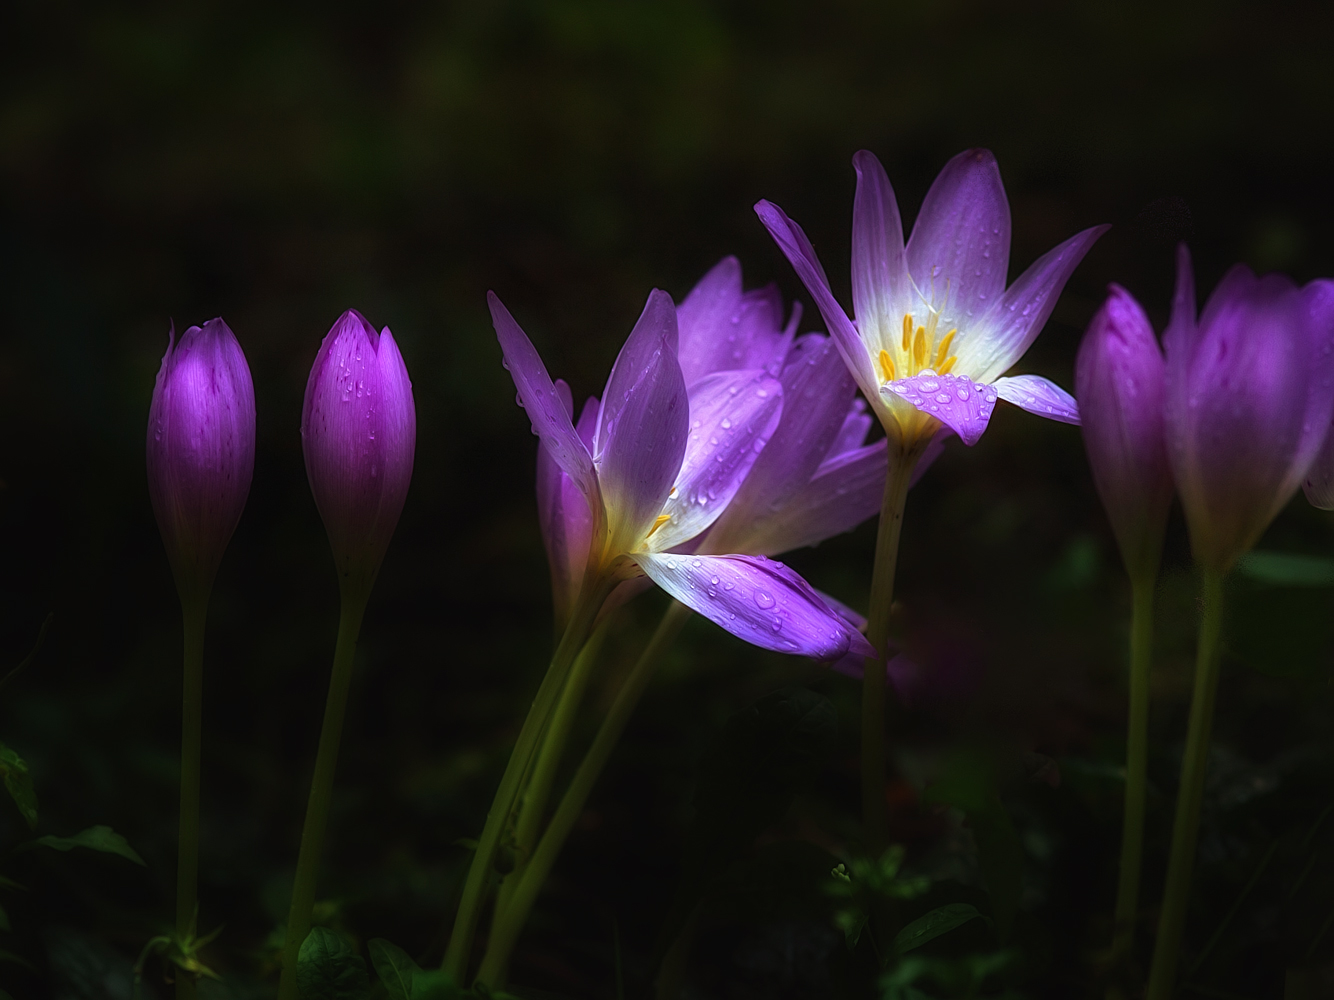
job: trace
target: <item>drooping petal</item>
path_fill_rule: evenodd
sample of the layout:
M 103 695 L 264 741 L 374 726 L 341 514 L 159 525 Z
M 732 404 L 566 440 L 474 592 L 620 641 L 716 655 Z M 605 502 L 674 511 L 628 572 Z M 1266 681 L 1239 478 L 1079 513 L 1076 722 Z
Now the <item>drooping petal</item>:
M 1080 419 L 1078 405 L 1074 397 L 1047 379 L 1032 374 L 998 378 L 993 384 L 1000 398 L 1033 414 L 1064 423 L 1079 425 Z
M 1104 225 L 1087 229 L 1065 241 L 1036 261 L 1017 279 L 979 320 L 976 330 L 959 343 L 957 368 L 984 382 L 993 381 L 1016 363 L 1032 344 L 1050 316 L 1068 279 L 1098 238 L 1111 227 Z
M 681 602 L 740 638 L 761 648 L 824 660 L 837 660 L 849 650 L 858 635 L 845 620 L 829 608 L 802 578 L 786 566 L 760 556 L 718 555 L 713 556 L 639 553 L 631 557 L 653 581 Z
M 510 372 L 518 392 L 519 401 L 529 416 L 533 433 L 542 439 L 556 464 L 567 473 L 584 496 L 596 498 L 596 481 L 591 455 L 574 429 L 570 415 L 557 393 L 540 357 L 529 339 L 494 292 L 488 292 L 488 303 L 506 367 Z
M 611 549 L 621 552 L 637 546 L 653 524 L 679 472 L 685 451 L 689 414 L 687 394 L 677 355 L 676 307 L 665 292 L 654 290 L 618 357 L 603 395 L 593 455 L 606 509 Z
M 862 150 L 853 159 L 857 182 L 853 213 L 852 244 L 852 278 L 854 311 L 859 329 L 867 343 L 887 342 L 898 335 L 903 316 L 912 303 L 912 282 L 908 273 L 901 218 L 892 187 L 881 163 L 871 152 Z
M 708 272 L 678 307 L 679 341 L 678 356 L 687 386 L 715 371 L 763 368 L 776 375 L 791 338 L 782 323 L 782 299 L 776 285 L 743 293 L 741 268 L 736 258 L 728 256 Z
M 874 422 L 867 410 L 867 404 L 861 396 L 857 395 L 853 399 L 843 424 L 830 447 L 829 451 L 825 457 L 829 458 L 862 447 Z
M 880 391 L 887 396 L 892 393 L 921 411 L 937 419 L 958 434 L 965 444 L 971 446 L 979 440 L 988 423 L 998 397 L 997 389 L 989 385 L 979 384 L 965 377 L 951 374 L 940 375 L 927 371 L 921 374 L 887 383 Z
M 755 205 L 757 214 L 792 265 L 814 299 L 845 362 L 857 383 L 870 398 L 875 398 L 879 383 L 872 366 L 869 350 L 857 330 L 831 292 L 826 275 L 809 240 L 799 226 L 785 215 L 781 209 L 765 199 Z
M 549 562 L 558 631 L 570 613 L 583 576 L 593 531 L 593 517 L 586 500 L 567 473 L 556 463 L 545 443 L 539 440 L 537 460 L 536 489 L 540 527 Z M 574 411 L 569 386 L 562 380 L 556 380 L 554 389 L 568 413 Z M 595 401 L 585 406 L 584 413 L 596 413 Z
M 906 247 L 907 266 L 919 294 L 940 311 L 944 328 L 957 327 L 966 338 L 966 331 L 999 300 L 1006 283 L 1011 233 L 1010 211 L 995 159 L 989 150 L 973 149 L 956 155 L 945 166 L 928 191 Z
M 783 384 L 762 371 L 718 372 L 696 382 L 690 394 L 690 429 L 686 450 L 674 488 L 660 511 L 667 520 L 650 533 L 647 547 L 656 552 L 676 547 L 704 531 L 724 512 L 762 454 L 779 423 L 783 404 Z

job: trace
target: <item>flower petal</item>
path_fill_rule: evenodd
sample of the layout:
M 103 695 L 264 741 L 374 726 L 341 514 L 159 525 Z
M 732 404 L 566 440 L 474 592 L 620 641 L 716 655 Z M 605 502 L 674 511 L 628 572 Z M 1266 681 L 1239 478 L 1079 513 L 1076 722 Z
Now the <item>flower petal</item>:
M 862 150 L 853 159 L 857 182 L 853 213 L 852 248 L 852 282 L 854 310 L 859 330 L 867 342 L 888 343 L 900 332 L 904 313 L 913 304 L 912 283 L 908 273 L 901 218 L 892 187 L 881 163 L 871 152 Z
M 583 577 L 593 531 L 593 517 L 587 502 L 569 476 L 555 461 L 545 442 L 539 441 L 536 476 L 536 490 L 540 527 L 551 573 L 553 599 L 558 627 L 567 619 Z M 567 413 L 572 411 L 572 398 L 568 385 L 561 379 L 553 385 Z M 584 414 L 596 413 L 596 405 L 585 405 Z
M 975 149 L 960 153 L 947 163 L 926 195 L 906 248 L 907 266 L 919 294 L 940 311 L 943 328 L 957 327 L 965 338 L 968 330 L 1000 297 L 1005 288 L 1011 235 L 1010 211 L 995 159 L 989 150 Z
M 961 342 L 957 351 L 959 370 L 969 372 L 979 381 L 990 382 L 1014 365 L 1023 355 L 1042 330 L 1070 276 L 1097 239 L 1111 227 L 1104 225 L 1084 230 L 1064 242 L 1033 263 L 1004 293 L 978 322 L 976 331 Z
M 506 367 L 510 372 L 518 391 L 518 400 L 529 416 L 533 433 L 542 439 L 556 464 L 568 474 L 582 494 L 591 498 L 596 496 L 596 480 L 591 456 L 573 427 L 570 414 L 557 393 L 536 349 L 494 292 L 488 292 L 488 303 Z
M 986 427 L 999 393 L 992 386 L 977 383 L 965 377 L 950 374 L 940 375 L 928 371 L 921 374 L 887 383 L 880 391 L 887 396 L 897 395 L 920 411 L 934 417 L 958 434 L 965 444 L 971 446 L 979 440 Z
M 786 256 L 814 299 L 845 362 L 857 383 L 870 398 L 875 398 L 879 383 L 872 366 L 870 353 L 857 330 L 831 292 L 826 275 L 809 240 L 799 226 L 786 216 L 781 209 L 766 200 L 756 203 L 755 209 L 761 220 Z
M 862 447 L 874 422 L 867 410 L 866 401 L 858 394 L 853 399 L 842 426 L 827 454 L 826 459 Z
M 609 544 L 614 552 L 636 547 L 652 525 L 680 471 L 685 450 L 689 415 L 688 397 L 677 356 L 676 308 L 667 293 L 655 289 L 617 359 L 603 395 L 593 457 L 607 512 Z
M 776 375 L 792 338 L 782 324 L 782 299 L 776 285 L 743 293 L 741 269 L 737 258 L 728 256 L 712 268 L 687 296 L 677 309 L 680 341 L 678 355 L 687 386 L 714 371 L 763 368 Z
M 855 630 L 825 603 L 803 579 L 788 567 L 760 556 L 722 555 L 713 556 L 639 553 L 630 556 L 652 580 L 678 600 L 740 638 L 761 648 L 824 660 L 834 660 L 843 656 L 854 643 Z
M 894 685 L 897 695 L 906 701 L 911 692 L 912 684 L 920 672 L 919 666 L 899 652 L 897 645 L 890 641 L 890 657 L 886 665 L 887 679 Z M 867 659 L 876 655 L 874 648 L 863 638 L 863 644 L 854 644 L 843 657 L 828 664 L 829 668 L 848 677 L 859 680 L 863 677 Z M 858 630 L 858 635 L 862 635 L 867 625 L 865 617 L 823 591 L 816 590 L 817 594 L 836 612 Z
M 672 549 L 701 533 L 722 515 L 763 452 L 780 421 L 783 404 L 783 384 L 763 371 L 734 371 L 707 375 L 693 386 L 690 395 L 690 429 L 685 454 L 676 483 L 660 513 L 669 519 L 649 535 L 648 547 L 655 552 Z
M 1076 425 L 1080 424 L 1078 405 L 1074 397 L 1049 380 L 1034 374 L 999 378 L 993 384 L 1000 398 L 1033 414 L 1057 421 Z

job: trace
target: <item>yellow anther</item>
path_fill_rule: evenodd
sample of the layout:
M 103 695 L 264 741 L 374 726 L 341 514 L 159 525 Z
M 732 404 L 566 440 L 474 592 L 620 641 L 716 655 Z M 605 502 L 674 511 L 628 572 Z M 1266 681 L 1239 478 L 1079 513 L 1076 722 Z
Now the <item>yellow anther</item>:
M 646 537 L 650 536 L 660 528 L 664 524 L 671 520 L 671 516 L 667 514 L 659 514 L 654 523 L 647 534 Z
M 915 368 L 920 369 L 924 365 L 926 358 L 926 331 L 924 327 L 918 326 L 914 337 L 912 351 L 912 356 Z
M 913 320 L 911 314 L 905 314 L 903 321 L 903 332 L 902 347 L 905 353 L 909 350 L 911 337 L 913 332 Z
M 895 367 L 892 358 L 887 350 L 881 349 L 879 356 L 879 363 L 884 381 L 888 382 L 895 380 Z
M 949 349 L 955 336 L 957 329 L 950 329 L 940 343 L 935 356 L 935 364 L 932 366 L 938 369 L 949 355 Z
M 937 374 L 942 375 L 948 374 L 957 361 L 957 356 L 949 356 L 938 369 Z

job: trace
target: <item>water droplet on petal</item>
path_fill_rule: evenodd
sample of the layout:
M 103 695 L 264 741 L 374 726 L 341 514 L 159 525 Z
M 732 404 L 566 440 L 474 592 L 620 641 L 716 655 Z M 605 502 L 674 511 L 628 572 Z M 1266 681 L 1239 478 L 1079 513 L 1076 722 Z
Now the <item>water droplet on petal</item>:
M 755 604 L 762 609 L 768 609 L 774 607 L 776 602 L 773 596 L 769 593 L 765 591 L 756 591 L 754 595 Z

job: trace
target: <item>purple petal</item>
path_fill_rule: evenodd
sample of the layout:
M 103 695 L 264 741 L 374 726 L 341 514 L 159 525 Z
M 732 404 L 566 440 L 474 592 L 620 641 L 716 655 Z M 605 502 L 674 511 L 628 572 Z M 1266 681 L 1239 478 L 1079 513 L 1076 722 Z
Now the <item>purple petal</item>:
M 1077 425 L 1081 424 L 1078 405 L 1074 397 L 1047 379 L 1032 374 L 998 378 L 993 384 L 1000 398 L 1033 414 L 1057 421 Z
M 959 369 L 972 372 L 979 381 L 992 381 L 1014 365 L 1023 355 L 1042 330 L 1070 276 L 1097 239 L 1111 227 L 1104 225 L 1087 229 L 1062 243 L 1032 264 L 1010 287 L 979 321 L 977 333 L 964 338 L 957 351 Z
M 782 384 L 764 371 L 728 372 L 707 375 L 693 386 L 690 395 L 690 429 L 685 455 L 673 490 L 660 512 L 669 519 L 650 535 L 648 543 L 654 552 L 672 549 L 701 533 L 722 515 L 764 451 L 780 420 L 784 397 Z
M 993 386 L 980 384 L 962 376 L 924 373 L 887 383 L 880 391 L 887 396 L 893 393 L 919 410 L 937 419 L 958 434 L 965 444 L 971 446 L 979 440 L 986 427 L 999 394 Z
M 754 207 L 761 220 L 786 256 L 814 299 L 845 362 L 857 383 L 869 396 L 874 397 L 880 383 L 873 370 L 868 349 L 856 329 L 832 294 L 824 271 L 805 233 L 775 205 L 763 199 Z
M 792 496 L 805 487 L 815 473 L 846 419 L 848 403 L 855 392 L 853 381 L 831 339 L 818 334 L 805 337 L 794 346 L 792 361 L 785 367 L 782 378 L 783 403 L 781 420 L 746 478 L 727 507 L 710 538 L 711 551 L 754 551 L 740 542 L 749 535 L 751 523 L 784 506 Z
M 597 397 L 589 397 L 586 401 L 575 428 L 580 440 L 585 444 L 591 456 L 594 443 L 600 410 L 600 403 Z
M 678 308 L 679 344 L 678 355 L 687 387 L 705 375 L 718 371 L 744 369 L 765 369 L 777 375 L 792 335 L 782 327 L 782 298 L 775 285 L 743 294 L 740 264 L 735 257 L 727 257 L 712 269 L 692 290 Z
M 1009 207 L 994 156 L 988 150 L 976 149 L 963 152 L 948 162 L 927 193 L 906 248 L 907 267 L 919 292 L 939 309 L 945 328 L 958 327 L 962 332 L 997 302 L 1005 288 L 1009 256 L 1011 224 Z
M 902 224 L 895 195 L 882 165 L 872 153 L 862 150 L 853 157 L 857 180 L 853 214 L 852 253 L 852 278 L 854 310 L 859 328 L 867 338 L 892 339 L 900 333 L 904 311 L 913 301 L 911 281 L 906 260 Z
M 510 372 L 518 391 L 519 401 L 529 416 L 533 433 L 542 439 L 556 464 L 565 471 L 583 494 L 591 498 L 596 496 L 596 479 L 590 454 L 573 427 L 570 413 L 557 393 L 536 349 L 494 292 L 488 292 L 488 303 L 506 367 Z
M 545 443 L 539 441 L 537 460 L 536 488 L 540 527 L 548 557 L 558 629 L 569 616 L 583 576 L 593 532 L 593 517 L 585 498 L 569 476 L 556 463 Z M 572 411 L 572 399 L 567 383 L 557 379 L 555 389 L 567 411 Z M 583 413 L 596 415 L 596 401 L 590 400 Z
M 857 395 L 853 399 L 843 424 L 825 458 L 831 458 L 848 451 L 862 447 L 874 422 L 867 410 L 867 404 L 861 396 Z
M 831 610 L 802 578 L 786 566 L 760 556 L 720 555 L 711 556 L 639 553 L 631 556 L 650 578 L 673 597 L 740 638 L 761 648 L 824 660 L 834 660 L 843 656 L 854 643 L 855 631 L 838 614 Z
M 1334 373 L 1331 369 L 1334 364 L 1334 280 L 1321 280 L 1310 283 L 1305 290 L 1311 309 L 1313 327 L 1316 331 L 1317 349 L 1324 362 L 1324 375 L 1316 387 L 1328 394 Z M 1313 462 L 1302 487 L 1308 499 L 1314 506 L 1324 509 L 1334 509 L 1334 426 L 1330 426 L 1326 433 L 1324 443 Z
M 617 551 L 636 547 L 650 529 L 680 471 L 686 448 L 689 407 L 685 385 L 677 358 L 677 329 L 674 303 L 665 292 L 654 290 L 618 357 L 603 394 L 594 457 L 606 509 L 611 548 Z

